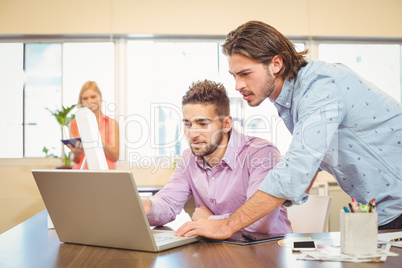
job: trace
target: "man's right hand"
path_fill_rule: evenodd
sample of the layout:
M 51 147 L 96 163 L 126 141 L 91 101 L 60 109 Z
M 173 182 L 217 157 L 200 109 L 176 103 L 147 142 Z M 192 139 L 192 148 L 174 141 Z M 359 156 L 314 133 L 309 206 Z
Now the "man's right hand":
M 259 190 L 251 197 L 251 198 L 238 209 L 228 218 L 224 220 L 201 219 L 196 221 L 187 222 L 176 231 L 176 236 L 189 236 L 198 235 L 210 238 L 219 239 L 225 239 L 263 217 L 281 205 L 286 200 L 284 199 L 275 197 Z
M 141 199 L 144 209 L 144 210 L 147 216 L 151 211 L 152 203 L 153 202 L 149 199 Z

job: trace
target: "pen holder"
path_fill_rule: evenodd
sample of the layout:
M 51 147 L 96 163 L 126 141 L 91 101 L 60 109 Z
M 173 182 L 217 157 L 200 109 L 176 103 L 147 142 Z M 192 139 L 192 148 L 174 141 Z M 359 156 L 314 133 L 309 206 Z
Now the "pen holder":
M 378 216 L 376 212 L 364 213 L 346 213 L 341 209 L 340 216 L 341 242 L 341 252 L 345 254 L 353 255 L 368 254 L 374 254 L 377 252 L 378 236 Z

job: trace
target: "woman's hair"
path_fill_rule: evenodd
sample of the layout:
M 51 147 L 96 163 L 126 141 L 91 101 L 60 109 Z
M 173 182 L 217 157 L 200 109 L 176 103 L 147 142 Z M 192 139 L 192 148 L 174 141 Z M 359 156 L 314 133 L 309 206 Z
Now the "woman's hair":
M 220 117 L 230 115 L 230 101 L 227 95 L 225 87 L 220 83 L 216 83 L 208 80 L 199 81 L 192 84 L 182 99 L 182 105 L 191 104 L 199 104 L 206 105 L 210 104 L 214 106 L 216 114 Z
M 88 81 L 83 84 L 79 93 L 78 101 L 77 103 L 80 108 L 82 105 L 82 96 L 84 92 L 90 89 L 91 89 L 97 92 L 100 97 L 100 103 L 102 100 L 102 93 L 99 88 L 96 82 L 94 81 Z
M 273 57 L 277 55 L 281 56 L 283 60 L 283 67 L 277 75 L 285 80 L 291 80 L 296 78 L 300 68 L 308 65 L 304 57 L 308 53 L 308 49 L 301 52 L 296 51 L 294 44 L 273 27 L 260 21 L 249 21 L 228 34 L 225 42 L 222 46 L 223 53 L 228 56 L 235 54 L 240 54 L 256 61 L 266 64 L 270 64 Z

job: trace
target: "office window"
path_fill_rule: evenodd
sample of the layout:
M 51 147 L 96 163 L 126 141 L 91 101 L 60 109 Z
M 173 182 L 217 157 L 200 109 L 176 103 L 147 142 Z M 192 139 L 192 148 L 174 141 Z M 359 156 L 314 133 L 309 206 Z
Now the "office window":
M 0 125 L 3 130 L 0 134 L 0 158 L 41 157 L 45 156 L 42 150 L 46 146 L 54 155 L 60 155 L 62 146 L 60 140 L 62 131 L 68 137 L 68 129 L 60 129 L 59 124 L 46 108 L 53 110 L 60 109 L 61 105 L 68 106 L 77 103 L 79 90 L 84 82 L 88 80 L 93 80 L 97 82 L 103 94 L 103 109 L 106 114 L 113 117 L 116 109 L 114 83 L 114 44 L 110 42 L 98 43 L 34 43 L 0 44 L 0 96 L 5 102 L 0 108 L 3 115 L 0 121 Z
M 218 81 L 218 44 L 214 42 L 202 42 L 198 43 L 180 42 L 129 41 L 127 49 L 128 59 L 128 96 L 127 100 L 128 118 L 124 125 L 127 142 L 127 154 L 130 162 L 136 161 L 144 156 L 171 156 L 180 155 L 187 146 L 183 131 L 182 122 L 181 99 L 193 81 L 208 79 Z
M 339 62 L 344 64 L 351 68 L 360 75 L 377 86 L 382 90 L 386 92 L 400 102 L 401 100 L 401 46 L 397 44 L 319 44 L 319 59 L 328 62 Z
M 113 42 L 92 42 L 88 43 L 84 42 L 75 43 L 67 42 L 63 44 L 63 91 L 62 102 L 64 106 L 69 106 L 73 104 L 77 104 L 80 89 L 85 82 L 89 80 L 96 82 L 101 90 L 103 99 L 102 108 L 103 113 L 115 119 L 115 112 L 116 106 L 115 102 L 114 73 L 114 46 Z M 66 152 L 71 150 L 60 142 L 60 134 L 53 139 L 57 143 L 59 148 L 63 145 Z M 65 126 L 63 130 L 65 138 L 69 136 L 69 130 Z
M 19 44 L 1 44 L 0 49 L 1 58 L 0 65 L 1 71 L 0 78 L 1 89 L 0 93 L 4 101 L 1 110 L 3 115 L 0 124 L 4 128 L 1 134 L 1 142 L 2 144 L 1 157 L 6 158 L 31 157 L 43 156 L 42 150 L 43 146 L 55 147 L 47 142 L 60 131 L 53 123 L 46 108 L 56 103 L 61 104 L 61 45 L 44 43 L 39 44 L 33 43 Z
M 3 102 L 0 106 L 0 113 L 1 117 L 0 124 L 0 158 L 17 158 L 23 156 L 23 125 L 23 83 L 24 79 L 23 70 L 23 44 L 19 43 L 7 43 L 5 44 L 0 44 L 0 98 Z
M 181 103 L 181 98 L 192 83 L 199 80 L 208 79 L 223 83 L 227 89 L 231 102 L 231 112 L 234 128 L 247 135 L 262 137 L 276 144 L 282 154 L 287 151 L 291 140 L 291 135 L 284 125 L 273 105 L 267 100 L 257 107 L 249 107 L 235 88 L 235 82 L 229 71 L 227 57 L 221 53 L 221 42 L 212 40 L 164 40 L 158 39 L 146 41 L 124 39 L 111 42 L 95 42 L 23 43 L 0 43 L 0 97 L 5 101 L 1 107 L 0 127 L 4 130 L 0 134 L 0 158 L 43 157 L 42 146 L 50 148 L 54 154 L 59 155 L 62 147 L 60 141 L 61 131 L 68 133 L 67 129 L 62 130 L 46 108 L 56 109 L 76 103 L 81 85 L 88 80 L 93 80 L 98 83 L 103 94 L 103 110 L 106 115 L 114 117 L 118 108 L 121 139 L 121 151 L 120 160 L 128 162 L 144 161 L 145 165 L 155 164 L 155 156 L 179 156 L 188 145 L 183 133 Z M 331 62 L 342 62 L 387 92 L 397 100 L 401 99 L 400 87 L 401 83 L 401 44 L 356 44 L 312 42 L 310 44 L 318 47 L 319 59 Z M 305 49 L 305 43 L 294 43 L 299 51 Z
M 234 128 L 240 132 L 250 135 L 258 136 L 270 140 L 282 148 L 281 152 L 286 151 L 290 143 L 291 136 L 278 116 L 274 106 L 269 103 L 257 108 L 250 108 L 234 88 L 234 80 L 229 72 L 228 61 L 226 56 L 221 53 L 221 42 L 174 42 L 140 41 L 129 41 L 127 46 L 128 56 L 128 96 L 127 100 L 128 116 L 124 123 L 127 150 L 126 154 L 128 162 L 146 161 L 144 157 L 181 155 L 182 151 L 188 147 L 182 128 L 181 98 L 193 81 L 208 79 L 223 83 L 227 90 L 231 101 L 231 112 Z M 297 43 L 298 49 L 302 51 L 305 47 L 304 43 Z
M 114 68 L 114 46 L 113 42 L 97 42 L 85 43 L 82 42 L 78 43 L 63 43 L 63 104 L 66 105 L 77 104 L 79 92 L 84 83 L 89 80 L 96 81 L 102 93 L 104 103 L 102 108 L 104 113 L 109 116 L 114 116 L 115 107 Z

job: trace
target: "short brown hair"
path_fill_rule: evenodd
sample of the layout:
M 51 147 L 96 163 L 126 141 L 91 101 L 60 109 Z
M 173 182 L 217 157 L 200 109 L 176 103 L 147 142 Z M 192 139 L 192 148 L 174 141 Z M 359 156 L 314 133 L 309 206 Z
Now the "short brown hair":
M 240 54 L 247 57 L 264 64 L 270 64 L 273 57 L 279 54 L 283 59 L 283 66 L 278 75 L 284 79 L 291 80 L 296 78 L 298 73 L 301 68 L 307 65 L 307 62 L 304 57 L 309 51 L 305 50 L 300 53 L 296 51 L 294 44 L 273 27 L 265 23 L 258 21 L 249 21 L 228 34 L 225 42 L 222 46 L 223 53 L 228 56 L 235 54 Z
M 230 101 L 227 95 L 226 89 L 222 84 L 207 80 L 192 83 L 188 90 L 182 99 L 182 106 L 189 104 L 200 104 L 207 105 L 209 104 L 214 105 L 216 114 L 220 117 L 230 115 Z

